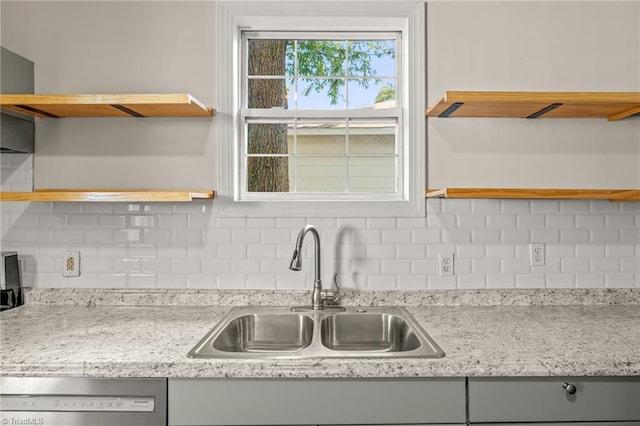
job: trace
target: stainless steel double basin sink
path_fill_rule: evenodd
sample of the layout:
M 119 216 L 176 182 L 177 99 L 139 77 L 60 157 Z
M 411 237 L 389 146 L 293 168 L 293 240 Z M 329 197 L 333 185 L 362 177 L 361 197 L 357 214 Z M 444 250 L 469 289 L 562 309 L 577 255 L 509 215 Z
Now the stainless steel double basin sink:
M 328 309 L 316 311 L 283 307 L 235 307 L 187 354 L 193 358 L 398 358 L 438 358 L 444 356 L 444 352 L 419 325 L 406 309 L 399 307 L 380 307 Z

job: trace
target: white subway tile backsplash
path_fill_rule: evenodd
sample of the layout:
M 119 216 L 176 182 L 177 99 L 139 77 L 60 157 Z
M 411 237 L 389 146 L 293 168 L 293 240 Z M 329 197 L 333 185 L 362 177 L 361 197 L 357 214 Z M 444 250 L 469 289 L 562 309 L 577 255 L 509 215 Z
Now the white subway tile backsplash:
M 640 229 L 627 229 L 622 231 L 621 230 L 621 235 L 620 242 L 623 244 L 640 244 Z
M 277 250 L 275 245 L 265 244 L 247 244 L 247 259 L 275 259 Z
M 458 278 L 457 288 L 464 289 L 481 289 L 487 287 L 486 280 L 486 275 L 463 275 Z
M 501 265 L 500 260 L 496 259 L 472 259 L 471 262 L 471 272 L 475 274 L 495 274 L 501 272 Z M 455 270 L 459 272 L 461 266 L 457 264 Z M 461 261 L 457 263 L 462 263 Z
M 412 230 L 412 243 L 417 244 L 441 244 L 443 240 L 442 239 L 442 231 L 439 229 L 419 229 L 417 230 Z
M 499 274 L 486 274 L 486 284 L 487 288 L 493 289 L 516 288 L 516 274 L 512 273 L 503 273 Z
M 98 223 L 98 215 L 93 214 L 82 213 L 84 214 L 69 214 L 67 220 L 67 224 L 69 227 L 84 228 L 96 228 Z
M 204 236 L 203 235 L 204 231 L 195 229 L 190 229 L 186 230 L 172 230 L 173 236 L 171 241 L 175 244 L 184 244 L 197 245 L 202 244 Z
M 142 259 L 141 265 L 141 269 L 143 273 L 152 274 L 159 274 L 172 273 L 171 263 L 163 259 Z
M 516 228 L 516 220 L 517 216 L 514 214 L 488 214 L 487 217 L 487 227 L 491 229 L 497 228 L 502 229 L 507 229 Z
M 620 235 L 620 230 L 614 229 L 594 229 L 589 231 L 590 233 L 590 242 L 593 243 L 612 244 L 621 242 Z M 622 233 L 627 236 L 628 232 L 626 231 Z
M 232 243 L 236 244 L 259 243 L 261 242 L 261 229 L 240 229 L 232 231 Z
M 247 277 L 247 289 L 258 289 L 271 290 L 276 288 L 276 280 L 275 276 L 269 275 L 258 274 L 254 275 L 250 274 Z
M 457 219 L 457 215 L 453 214 L 443 214 L 439 215 L 427 215 L 427 227 L 431 229 L 455 229 Z
M 502 200 L 494 199 L 472 199 L 471 201 L 472 213 L 478 213 L 485 214 L 500 213 L 502 210 Z
M 188 284 L 188 275 L 185 273 L 173 273 L 169 274 L 161 274 L 157 276 L 157 287 L 162 289 L 166 289 L 187 288 Z
M 602 258 L 598 259 L 590 259 L 591 265 L 590 272 L 619 272 L 621 268 L 620 263 L 620 259 L 612 258 Z
M 605 216 L 605 226 L 608 228 L 616 228 L 631 229 L 636 227 L 636 216 L 631 214 L 609 214 Z
M 577 214 L 576 217 L 576 228 L 600 229 L 605 227 L 605 215 L 597 214 Z
M 442 242 L 445 244 L 470 244 L 472 241 L 471 230 L 466 229 L 453 229 L 449 230 L 442 230 Z
M 252 259 L 231 259 L 230 262 L 230 274 L 257 274 L 261 272 L 260 263 Z
M 605 258 L 605 244 L 576 244 L 575 249 L 576 257 L 583 258 Z
M 574 200 L 570 199 L 568 200 L 560 200 L 560 212 L 566 212 L 573 213 L 586 212 L 590 211 L 590 200 Z
M 411 231 L 402 229 L 403 230 L 395 229 L 391 230 L 382 230 L 382 244 L 407 244 L 411 242 Z
M 530 240 L 530 231 L 526 229 L 509 229 L 507 230 L 501 230 L 501 242 L 505 244 L 515 244 L 528 243 Z
M 105 228 L 113 228 L 120 229 L 126 227 L 126 216 L 122 215 L 98 215 L 98 226 Z
M 58 213 L 82 213 L 82 203 L 76 202 L 63 202 L 61 203 L 52 203 L 53 212 Z
M 218 276 L 223 276 L 225 275 L 209 274 L 204 273 L 202 274 L 189 274 L 187 277 L 187 288 L 198 289 L 204 289 L 227 288 L 233 288 L 232 282 L 229 283 L 229 287 L 225 287 L 226 282 L 218 283 Z M 241 279 L 246 279 L 243 275 Z M 232 277 L 230 281 L 234 279 Z
M 368 276 L 367 283 L 367 290 L 371 291 L 384 290 L 398 290 L 398 284 L 395 276 L 376 275 Z
M 366 258 L 371 259 L 394 259 L 396 256 L 396 249 L 395 245 L 387 245 L 366 245 Z
M 467 199 L 451 199 L 442 204 L 441 208 L 441 212 L 446 214 L 447 213 L 458 213 L 463 214 L 471 212 L 471 200 Z
M 599 273 L 592 273 L 588 274 L 584 273 L 576 273 L 576 286 L 580 288 L 605 288 L 605 274 Z
M 114 231 L 114 243 L 119 244 L 133 243 L 142 241 L 142 233 L 140 229 L 122 229 Z M 165 243 L 169 242 L 162 239 L 158 239 L 152 238 L 157 231 L 146 231 L 150 233 L 145 233 L 145 241 L 149 243 Z
M 419 229 L 423 229 L 427 227 L 427 222 L 426 218 L 398 218 L 397 223 L 398 229 L 406 229 L 410 230 Z
M 457 228 L 475 229 L 479 229 L 486 228 L 487 224 L 487 216 L 479 214 L 459 214 L 456 216 L 457 220 Z
M 517 227 L 525 229 L 544 229 L 545 227 L 546 216 L 542 214 L 530 214 L 532 215 L 518 214 L 517 217 Z
M 300 272 L 295 272 L 289 271 L 289 274 L 285 273 L 276 275 L 276 288 L 283 290 L 310 290 L 313 286 L 312 282 L 308 279 L 307 275 Z
M 176 204 L 100 203 L 2 203 L 2 250 L 18 250 L 25 261 L 24 276 L 26 285 L 54 287 L 113 287 L 310 289 L 313 278 L 313 243 L 305 241 L 303 272 L 293 273 L 287 269 L 298 231 L 307 223 L 317 225 L 322 238 L 323 280 L 330 280 L 333 272 L 339 272 L 344 288 L 367 290 L 396 290 L 475 288 L 507 288 L 640 287 L 640 203 L 611 203 L 607 201 L 557 200 L 427 200 L 427 218 L 220 218 L 211 203 Z M 62 253 L 68 249 L 81 250 L 81 279 L 63 278 L 61 272 Z M 545 243 L 547 258 L 544 267 L 531 267 L 529 263 L 529 245 L 533 242 Z M 438 254 L 451 251 L 455 256 L 455 276 L 439 277 Z
M 386 259 L 381 261 L 381 273 L 384 275 L 395 275 L 410 274 L 411 270 L 410 260 L 390 260 Z
M 276 222 L 275 218 L 247 218 L 246 223 L 246 229 L 274 229 L 276 225 Z
M 366 220 L 366 227 L 369 229 L 393 230 L 397 229 L 397 219 L 393 218 L 371 218 Z
M 424 259 L 426 256 L 426 245 L 416 244 L 401 244 L 397 246 L 397 257 L 400 259 Z
M 489 258 L 495 258 L 506 259 L 515 258 L 515 246 L 511 245 L 496 245 L 490 244 L 486 246 L 486 256 Z
M 590 271 L 590 263 L 589 259 L 571 258 L 561 260 L 561 272 L 585 273 Z
M 560 242 L 564 244 L 573 244 L 588 243 L 590 239 L 589 229 L 560 229 Z
M 141 230 L 137 229 L 127 230 L 128 234 L 128 238 L 131 238 L 129 242 L 143 241 L 148 244 L 170 244 L 174 243 L 173 238 L 173 231 L 169 229 L 145 229 Z
M 546 282 L 546 278 L 545 274 L 539 273 L 533 273 L 529 274 L 516 274 L 516 288 L 545 288 Z
M 532 243 L 543 243 L 547 244 L 552 243 L 560 243 L 560 230 L 556 229 L 532 229 L 530 234 Z
M 625 273 L 633 273 L 637 274 L 640 273 L 640 257 L 634 257 L 632 258 L 624 258 L 620 259 L 620 272 Z
M 415 261 L 411 261 L 411 270 L 412 274 L 426 274 L 424 275 L 439 274 L 439 260 L 431 260 Z
M 605 286 L 609 288 L 634 288 L 636 283 L 636 275 L 629 273 L 605 273 Z
M 90 229 L 84 230 L 83 237 L 83 242 L 86 243 L 105 244 L 109 244 L 113 242 L 113 232 L 109 229 Z
M 501 231 L 498 229 L 472 229 L 471 232 L 471 242 L 474 244 L 496 244 L 501 242 Z
M 398 289 L 404 291 L 416 291 L 427 290 L 428 286 L 427 279 L 427 275 L 398 275 Z
M 437 290 L 449 290 L 457 288 L 457 282 L 455 278 L 450 276 L 442 277 L 435 275 L 428 275 L 428 289 Z
M 564 214 L 550 214 L 546 216 L 546 228 L 560 228 L 567 229 L 574 228 L 575 226 L 576 219 L 574 215 Z
M 90 203 L 82 203 L 82 212 L 85 213 L 103 214 L 107 214 L 112 212 L 112 203 L 102 202 L 94 202 Z
M 525 259 L 506 259 L 501 261 L 501 272 L 507 274 L 522 274 L 530 272 L 531 268 L 529 260 Z
M 575 274 L 567 273 L 555 273 L 553 274 L 547 274 L 546 279 L 546 284 L 548 288 L 575 288 Z
M 165 229 L 184 229 L 188 228 L 188 221 L 189 216 L 185 214 L 162 214 L 157 216 L 157 227 Z M 152 227 L 155 225 L 150 219 L 149 223 L 145 226 Z M 156 216 L 147 216 L 151 218 L 156 218 Z
M 531 214 L 546 214 L 559 213 L 561 209 L 560 210 L 560 205 L 562 201 L 554 200 L 536 200 L 531 202 Z
M 510 213 L 529 214 L 531 211 L 531 204 L 530 200 L 522 199 L 516 199 L 512 200 L 503 200 L 501 204 L 501 213 Z

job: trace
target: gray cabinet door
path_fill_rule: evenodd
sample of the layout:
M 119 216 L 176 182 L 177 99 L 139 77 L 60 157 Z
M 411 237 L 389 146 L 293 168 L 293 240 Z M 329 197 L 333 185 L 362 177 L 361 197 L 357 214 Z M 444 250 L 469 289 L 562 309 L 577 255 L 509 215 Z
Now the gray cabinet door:
M 448 379 L 306 379 L 302 380 L 246 379 L 169 379 L 169 425 L 274 425 L 297 424 L 315 425 L 334 424 L 394 424 L 465 423 L 465 378 Z
M 469 378 L 469 419 L 471 423 L 512 422 L 557 422 L 620 421 L 635 422 L 640 421 L 640 377 L 630 378 L 615 377 L 587 378 L 553 377 L 555 378 Z M 575 386 L 575 393 L 571 394 L 563 387 L 564 382 Z

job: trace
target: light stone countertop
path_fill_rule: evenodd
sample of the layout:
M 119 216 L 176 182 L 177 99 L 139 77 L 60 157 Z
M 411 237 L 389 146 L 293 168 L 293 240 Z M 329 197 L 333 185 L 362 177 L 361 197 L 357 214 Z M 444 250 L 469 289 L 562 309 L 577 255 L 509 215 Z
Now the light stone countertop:
M 216 360 L 186 358 L 186 354 L 222 317 L 235 302 L 273 303 L 273 292 L 267 292 L 265 297 L 237 292 L 192 292 L 189 297 L 170 292 L 169 300 L 159 292 L 109 290 L 95 292 L 95 298 L 88 297 L 89 291 L 33 291 L 30 304 L 0 313 L 0 375 L 19 376 L 104 377 L 219 377 L 286 378 L 486 376 L 640 376 L 640 292 L 635 290 L 558 292 L 548 291 L 516 291 L 480 293 L 459 291 L 446 293 L 406 294 L 367 296 L 367 305 L 403 303 L 427 332 L 447 354 L 442 359 L 390 359 Z M 124 292 L 137 301 L 135 305 L 114 303 Z M 289 295 L 283 299 L 281 305 L 300 299 L 300 294 Z M 183 304 L 157 304 L 178 298 Z M 219 301 L 218 305 L 201 304 L 212 299 Z M 46 304 L 58 296 L 59 304 Z M 366 299 L 352 297 L 351 302 L 361 302 Z M 591 304 L 579 304 L 580 299 Z

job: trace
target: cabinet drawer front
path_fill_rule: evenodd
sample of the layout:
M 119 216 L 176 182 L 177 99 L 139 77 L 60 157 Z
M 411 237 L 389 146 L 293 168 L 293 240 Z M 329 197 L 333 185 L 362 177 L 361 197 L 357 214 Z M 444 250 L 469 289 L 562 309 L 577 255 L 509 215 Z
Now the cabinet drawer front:
M 174 425 L 229 425 L 338 424 L 384 424 L 465 423 L 465 383 L 464 378 L 450 379 L 423 379 L 385 380 L 379 379 L 337 380 L 207 379 L 169 379 L 169 424 Z
M 640 421 L 640 378 L 586 378 L 557 377 L 549 378 L 498 379 L 490 378 L 469 378 L 469 417 L 471 422 L 529 422 L 580 421 Z M 575 393 L 571 394 L 562 386 L 566 383 L 575 386 Z

